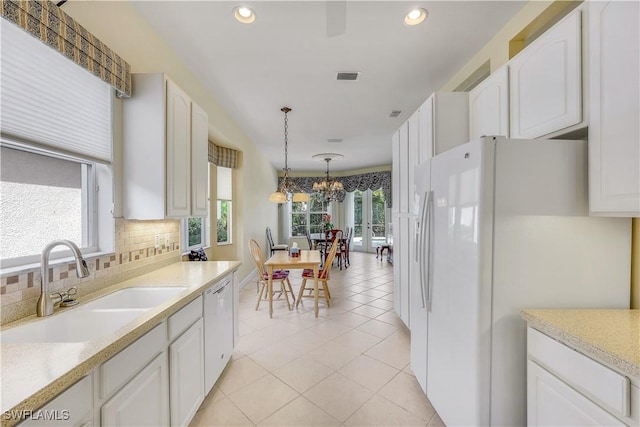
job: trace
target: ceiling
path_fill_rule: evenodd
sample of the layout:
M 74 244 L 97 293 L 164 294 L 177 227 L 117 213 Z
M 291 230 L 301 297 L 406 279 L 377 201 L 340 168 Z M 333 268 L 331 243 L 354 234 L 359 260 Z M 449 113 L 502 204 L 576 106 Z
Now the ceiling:
M 316 153 L 331 152 L 343 154 L 344 159 L 331 163 L 331 170 L 340 171 L 391 164 L 391 136 L 431 93 L 441 87 L 524 5 L 525 1 L 346 1 L 346 14 L 341 13 L 339 5 L 323 1 L 258 1 L 242 3 L 238 1 L 144 1 L 135 3 L 135 7 L 160 36 L 182 59 L 194 74 L 277 169 L 284 167 L 284 115 L 279 109 L 289 105 L 289 166 L 294 172 L 307 171 L 322 172 L 326 164 L 311 158 Z M 410 27 L 403 23 L 404 15 L 415 6 L 426 8 L 430 15 L 421 25 Z M 256 11 L 254 24 L 242 24 L 234 19 L 233 7 L 247 5 Z M 358 81 L 337 81 L 336 72 L 360 72 Z M 327 23 L 334 32 L 341 17 L 345 19 L 345 31 L 338 35 L 328 36 Z M 389 117 L 392 110 L 402 110 L 398 118 Z M 334 138 L 343 139 L 340 143 L 326 141 Z

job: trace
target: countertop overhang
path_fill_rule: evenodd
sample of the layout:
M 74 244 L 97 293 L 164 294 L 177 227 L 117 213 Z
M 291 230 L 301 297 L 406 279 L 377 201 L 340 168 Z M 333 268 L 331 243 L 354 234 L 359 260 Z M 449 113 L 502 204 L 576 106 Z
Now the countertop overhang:
M 640 379 L 640 310 L 618 309 L 527 309 L 522 311 L 522 318 L 527 321 L 528 325 L 590 357 L 604 363 L 622 374 Z
M 113 333 L 92 341 L 76 343 L 24 343 L 0 344 L 1 401 L 0 406 L 3 416 L 1 421 L 3 425 L 15 417 L 10 415 L 37 409 L 90 372 L 93 368 L 106 361 L 198 296 L 204 290 L 238 268 L 242 264 L 238 261 L 209 261 L 205 262 L 179 262 L 109 287 L 79 299 L 80 305 L 118 290 L 131 287 L 150 286 L 186 286 L 186 289 Z M 6 325 L 5 329 L 40 320 L 35 315 Z M 55 315 L 74 308 L 56 309 Z

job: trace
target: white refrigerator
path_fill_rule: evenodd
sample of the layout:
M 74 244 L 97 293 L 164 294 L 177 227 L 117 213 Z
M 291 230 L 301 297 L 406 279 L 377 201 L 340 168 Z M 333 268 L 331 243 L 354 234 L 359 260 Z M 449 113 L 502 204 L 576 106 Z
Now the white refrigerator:
M 416 168 L 414 207 L 416 213 L 412 260 L 411 301 L 411 366 L 421 386 L 447 426 L 526 425 L 526 324 L 519 316 L 522 308 L 583 307 L 628 308 L 630 296 L 631 219 L 590 217 L 588 213 L 587 145 L 582 141 L 544 140 L 509 140 L 498 137 L 484 137 L 438 155 Z

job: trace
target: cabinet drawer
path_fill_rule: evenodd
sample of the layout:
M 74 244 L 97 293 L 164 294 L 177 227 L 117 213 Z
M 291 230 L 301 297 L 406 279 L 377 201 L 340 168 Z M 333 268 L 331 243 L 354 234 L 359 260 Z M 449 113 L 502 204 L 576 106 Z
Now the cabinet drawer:
M 202 317 L 202 310 L 203 304 L 201 295 L 180 310 L 169 317 L 168 324 L 169 341 L 171 342 L 176 338 L 190 326 L 197 321 L 198 318 Z
M 563 344 L 531 328 L 528 328 L 527 344 L 529 357 L 578 390 L 591 397 L 614 413 L 627 418 L 630 414 L 630 383 L 629 379 Z
M 99 367 L 101 388 L 100 397 L 105 398 L 107 397 L 118 389 L 140 371 L 143 367 L 166 347 L 166 329 L 164 321 L 109 360 Z
M 35 426 L 80 426 L 91 421 L 92 416 L 93 394 L 93 387 L 92 376 L 90 375 L 83 378 L 37 411 L 33 411 L 31 419 L 26 420 L 20 424 L 20 427 Z

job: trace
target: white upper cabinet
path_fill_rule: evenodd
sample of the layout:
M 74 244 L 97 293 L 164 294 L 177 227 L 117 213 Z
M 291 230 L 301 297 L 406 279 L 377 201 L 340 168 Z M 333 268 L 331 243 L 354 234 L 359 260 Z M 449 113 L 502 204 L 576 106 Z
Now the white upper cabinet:
M 509 62 L 510 110 L 510 137 L 526 139 L 541 137 L 577 124 L 582 121 L 581 37 L 581 11 L 577 10 L 566 17 L 534 41 Z
M 208 119 L 206 113 L 192 101 L 188 95 L 163 74 L 133 74 L 133 96 L 123 102 L 123 138 L 124 218 L 146 220 L 207 215 L 208 163 L 207 155 L 208 133 Z
M 589 67 L 590 115 L 589 138 L 590 209 L 593 214 L 640 217 L 640 76 L 640 4 L 636 1 L 609 1 L 605 2 L 589 2 Z
M 500 136 L 509 137 L 509 78 L 507 66 L 504 66 L 494 72 L 477 86 L 469 92 L 469 140 L 477 139 L 482 136 Z
M 399 213 L 407 213 L 409 209 L 409 170 L 410 166 L 409 159 L 409 124 L 407 120 L 399 129 L 399 148 L 398 152 L 399 156 L 399 167 L 398 171 L 399 175 L 399 195 L 398 199 L 399 205 Z
M 421 162 L 436 155 L 469 141 L 469 122 L 468 92 L 436 92 L 423 103 L 419 110 L 420 119 L 419 150 L 419 161 Z
M 396 131 L 392 137 L 392 213 L 399 213 L 400 183 L 400 150 L 399 131 Z
M 208 117 L 205 111 L 196 104 L 192 102 L 192 113 L 191 132 L 192 136 L 191 151 L 191 215 L 205 217 L 208 213 L 208 186 L 209 182 L 208 173 Z

